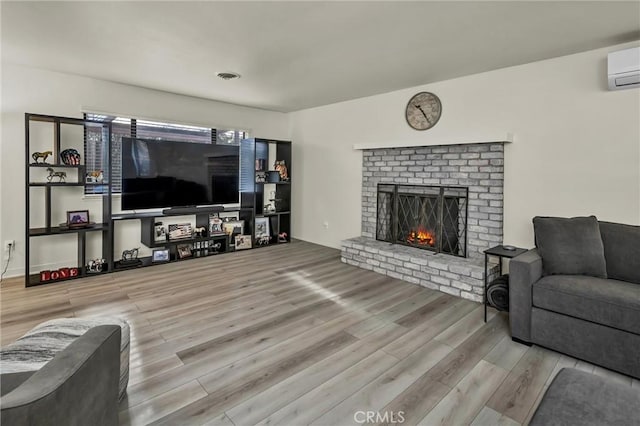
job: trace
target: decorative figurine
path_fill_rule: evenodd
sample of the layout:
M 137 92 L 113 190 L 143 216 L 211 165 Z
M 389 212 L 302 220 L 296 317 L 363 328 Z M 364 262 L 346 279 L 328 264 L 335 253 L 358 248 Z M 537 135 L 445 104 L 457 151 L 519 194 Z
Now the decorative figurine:
M 275 170 L 279 173 L 281 182 L 282 181 L 289 181 L 288 170 L 284 160 L 278 160 L 274 162 L 274 166 Z
M 270 239 L 271 239 L 269 235 L 264 235 L 257 238 L 256 242 L 258 246 L 262 246 L 269 245 L 270 243 Z
M 288 242 L 288 235 L 286 232 L 282 232 L 278 234 L 278 242 L 280 243 L 284 243 Z
M 130 262 L 137 261 L 139 248 L 133 248 L 135 249 L 128 250 L 124 250 L 122 253 L 122 260 L 126 262 Z
M 167 234 L 166 229 L 163 224 L 163 222 L 155 222 L 154 225 L 154 242 L 157 243 L 166 242 L 167 238 Z
M 269 200 L 271 205 L 273 209 L 272 213 L 278 211 L 278 206 L 282 207 L 282 198 L 276 198 L 277 194 L 276 191 L 271 191 Z
M 66 165 L 70 166 L 75 165 L 79 165 L 80 163 L 80 159 L 81 157 L 79 153 L 76 149 L 65 149 L 60 153 L 60 157 L 63 163 Z
M 53 154 L 52 151 L 46 151 L 42 152 L 35 152 L 32 154 L 32 158 L 35 162 L 31 164 L 48 164 L 46 161 L 48 157 L 48 156 Z M 40 163 L 38 161 L 39 158 L 42 158 L 42 162 Z
M 214 243 L 209 247 L 212 249 L 212 253 L 218 253 L 218 251 L 222 246 L 223 245 L 219 242 L 215 243 Z
M 54 169 L 49 167 L 49 168 L 45 169 L 47 170 L 49 174 L 47 178 L 47 182 L 51 182 L 53 178 L 58 178 L 58 182 L 66 182 L 66 176 L 67 176 L 66 172 L 62 171 L 54 171 Z
M 107 260 L 103 259 L 98 258 L 96 259 L 90 260 L 87 265 L 86 269 L 88 273 L 96 273 L 103 272 L 106 261 Z
M 194 235 L 197 237 L 206 237 L 206 227 L 196 227 L 194 230 Z
M 266 183 L 267 181 L 267 173 L 263 171 L 259 172 L 256 172 L 255 179 L 256 179 L 256 183 Z
M 95 171 L 87 173 L 86 174 L 86 183 L 102 183 L 104 180 L 104 175 L 102 170 L 98 170 L 100 171 Z

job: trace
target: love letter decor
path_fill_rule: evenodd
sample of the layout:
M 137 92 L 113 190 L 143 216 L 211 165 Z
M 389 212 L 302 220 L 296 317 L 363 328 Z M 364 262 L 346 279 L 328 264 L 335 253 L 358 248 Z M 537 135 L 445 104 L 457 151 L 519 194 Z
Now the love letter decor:
M 40 272 L 40 282 L 46 282 L 75 277 L 79 276 L 79 269 L 76 267 L 68 268 L 67 266 L 56 271 L 50 271 L 48 270 Z

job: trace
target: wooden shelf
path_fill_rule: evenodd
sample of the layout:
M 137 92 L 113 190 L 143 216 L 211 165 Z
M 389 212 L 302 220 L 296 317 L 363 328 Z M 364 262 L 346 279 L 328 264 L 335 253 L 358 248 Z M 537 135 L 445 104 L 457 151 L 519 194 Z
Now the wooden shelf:
M 291 184 L 291 181 L 281 181 L 277 182 L 257 182 L 254 184 L 259 185 L 265 185 L 269 184 L 280 185 L 287 185 Z
M 279 212 L 265 213 L 261 215 L 256 215 L 256 217 L 269 217 L 283 215 L 290 214 L 290 211 L 281 211 L 283 212 Z
M 88 120 L 80 118 L 64 117 L 47 115 L 37 114 L 28 114 L 29 120 L 43 122 L 58 123 L 62 124 L 85 125 L 85 124 L 92 125 L 97 125 L 104 126 L 108 124 L 108 123 L 100 121 Z
M 108 224 L 104 223 L 96 224 L 88 227 L 78 228 L 71 228 L 57 226 L 47 229 L 46 227 L 40 228 L 31 228 L 29 231 L 29 236 L 32 237 L 63 234 L 78 233 L 87 232 L 100 231 L 108 229 Z
M 81 164 L 82 165 L 68 165 L 56 163 L 56 164 L 39 163 L 37 164 L 32 163 L 28 165 L 30 166 L 28 167 L 45 168 L 49 167 L 68 168 L 79 168 L 77 169 L 85 168 L 85 165 Z
M 43 187 L 62 186 L 82 186 L 86 185 L 84 183 L 74 182 L 31 182 L 30 181 L 29 186 L 34 187 Z
M 164 242 L 155 242 L 148 248 L 154 248 L 163 247 L 169 245 L 192 244 L 192 243 L 201 242 L 207 241 L 215 239 L 226 239 L 228 235 L 219 235 L 204 237 L 187 238 L 183 239 L 173 240 L 168 240 Z
M 187 213 L 165 214 L 160 211 L 145 212 L 133 213 L 120 213 L 112 215 L 112 220 L 124 220 L 133 219 L 154 218 L 158 218 L 176 216 L 185 216 L 205 214 L 231 213 L 238 212 L 243 212 L 252 211 L 252 207 L 239 207 L 237 208 L 227 209 L 220 211 L 203 212 Z

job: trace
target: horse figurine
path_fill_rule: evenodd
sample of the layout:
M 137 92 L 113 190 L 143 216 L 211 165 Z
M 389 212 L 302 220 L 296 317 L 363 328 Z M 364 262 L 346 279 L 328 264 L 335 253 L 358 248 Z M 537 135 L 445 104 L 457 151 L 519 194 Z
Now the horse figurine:
M 280 180 L 283 181 L 289 181 L 288 170 L 284 160 L 277 160 L 279 161 L 275 161 L 274 167 L 276 171 L 278 171 L 280 176 Z
M 268 245 L 270 244 L 271 238 L 269 235 L 265 235 L 258 237 L 256 243 L 257 241 L 257 245 L 261 246 Z
M 55 170 L 50 167 L 46 169 L 49 173 L 49 174 L 46 181 L 51 182 L 53 178 L 57 177 L 59 179 L 58 182 L 66 182 L 66 172 L 62 171 L 53 171 Z
M 34 164 L 40 164 L 38 161 L 39 158 L 42 158 L 42 164 L 47 164 L 45 160 L 49 157 L 48 156 L 53 154 L 52 151 L 46 151 L 42 152 L 34 152 L 32 155 L 32 159 L 34 160 Z

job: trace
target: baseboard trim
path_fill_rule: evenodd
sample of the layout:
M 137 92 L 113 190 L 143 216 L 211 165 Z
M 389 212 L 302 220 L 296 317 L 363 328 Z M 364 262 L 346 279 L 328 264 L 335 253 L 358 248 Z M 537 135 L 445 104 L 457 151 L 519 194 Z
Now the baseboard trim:
M 512 341 L 531 347 L 533 343 L 525 341 L 518 338 L 512 336 Z

